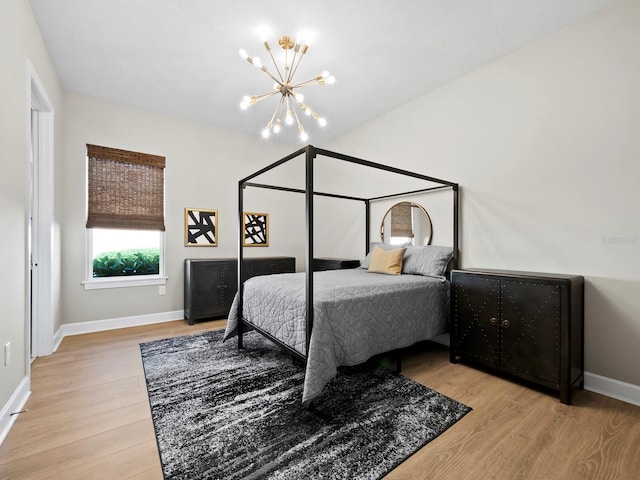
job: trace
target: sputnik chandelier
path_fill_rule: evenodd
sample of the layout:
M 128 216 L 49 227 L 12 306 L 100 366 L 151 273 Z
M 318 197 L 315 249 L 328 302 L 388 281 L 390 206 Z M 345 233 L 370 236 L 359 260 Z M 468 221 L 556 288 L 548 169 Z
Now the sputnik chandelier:
M 331 84 L 335 83 L 335 78 L 326 71 L 308 80 L 296 84 L 294 78 L 303 57 L 307 52 L 309 48 L 308 44 L 298 42 L 289 36 L 282 36 L 277 43 L 284 51 L 284 65 L 280 69 L 267 40 L 264 41 L 264 46 L 272 61 L 276 71 L 276 75 L 269 71 L 259 58 L 249 56 L 245 50 L 239 50 L 240 56 L 262 71 L 275 82 L 272 91 L 259 95 L 245 96 L 240 105 L 241 109 L 245 110 L 251 106 L 275 95 L 281 95 L 278 103 L 269 121 L 262 132 L 262 138 L 269 138 L 272 132 L 276 134 L 281 131 L 283 114 L 285 125 L 293 125 L 295 120 L 302 142 L 309 138 L 298 116 L 297 107 L 306 115 L 314 118 L 320 126 L 326 126 L 326 120 L 304 103 L 304 95 L 298 92 L 300 88 L 319 85 Z

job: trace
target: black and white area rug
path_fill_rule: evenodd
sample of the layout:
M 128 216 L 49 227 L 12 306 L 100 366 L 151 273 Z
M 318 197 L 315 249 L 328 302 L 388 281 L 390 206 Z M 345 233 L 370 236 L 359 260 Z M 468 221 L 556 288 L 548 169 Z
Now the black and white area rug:
M 165 479 L 199 480 L 204 479 L 379 479 L 413 453 L 443 432 L 470 411 L 469 407 L 381 367 L 358 367 L 343 369 L 306 411 L 301 404 L 304 369 L 295 364 L 274 345 L 255 332 L 246 333 L 244 350 L 238 350 L 236 341 L 221 342 L 222 330 L 140 344 L 153 420 Z

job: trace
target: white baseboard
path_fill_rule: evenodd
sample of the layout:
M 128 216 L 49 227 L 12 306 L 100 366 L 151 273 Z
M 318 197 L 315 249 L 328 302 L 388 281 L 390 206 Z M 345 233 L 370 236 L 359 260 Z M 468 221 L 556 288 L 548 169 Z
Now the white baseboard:
M 19 415 L 20 414 L 11 415 L 12 413 L 21 411 L 30 395 L 30 382 L 28 377 L 25 376 L 0 412 L 0 444 L 1 446 L 14 423 Z
M 184 319 L 184 311 L 176 311 L 125 317 L 110 319 L 82 322 L 62 325 L 62 335 L 66 336 L 97 332 L 129 327 L 153 324 Z
M 64 337 L 64 325 L 61 325 L 58 329 L 54 335 L 53 344 L 53 352 L 56 352 L 62 341 Z
M 584 389 L 590 391 L 597 393 L 626 402 L 631 404 L 640 406 L 640 386 L 605 377 L 595 374 L 589 372 L 585 372 L 584 377 Z

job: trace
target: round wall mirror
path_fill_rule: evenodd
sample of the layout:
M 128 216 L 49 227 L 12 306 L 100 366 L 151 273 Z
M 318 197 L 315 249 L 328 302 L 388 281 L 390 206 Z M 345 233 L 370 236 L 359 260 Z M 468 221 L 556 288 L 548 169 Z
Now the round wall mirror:
M 411 202 L 401 202 L 392 206 L 384 215 L 381 225 L 381 239 L 383 243 L 395 245 L 430 245 L 432 237 L 432 225 L 430 217 L 426 210 L 421 205 Z

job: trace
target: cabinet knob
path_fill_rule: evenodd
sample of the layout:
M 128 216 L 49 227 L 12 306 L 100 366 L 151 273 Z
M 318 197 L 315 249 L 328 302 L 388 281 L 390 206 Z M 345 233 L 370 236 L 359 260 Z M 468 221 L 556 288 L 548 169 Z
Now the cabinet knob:
M 504 319 L 502 322 L 502 327 L 505 328 L 509 328 L 510 326 L 510 321 L 508 319 Z
M 489 324 L 493 326 L 497 325 L 498 323 L 498 322 L 497 318 L 493 317 L 492 316 L 489 320 Z

